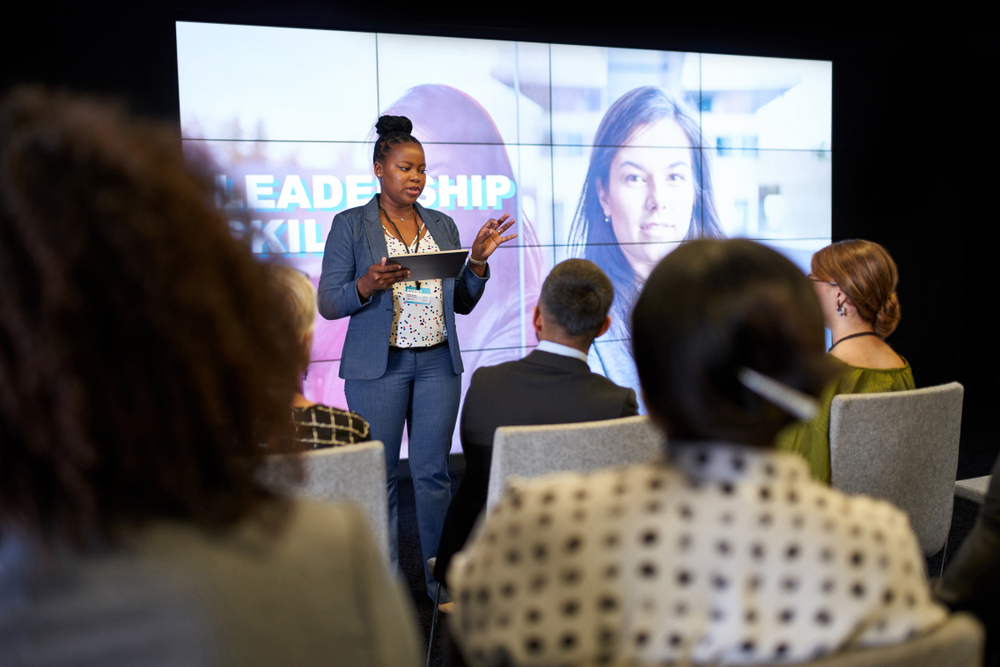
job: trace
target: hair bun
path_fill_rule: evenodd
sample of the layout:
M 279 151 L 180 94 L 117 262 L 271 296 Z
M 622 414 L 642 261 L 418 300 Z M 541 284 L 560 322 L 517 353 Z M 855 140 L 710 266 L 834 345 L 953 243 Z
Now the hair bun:
M 412 122 L 406 116 L 400 116 L 382 115 L 378 120 L 375 127 L 377 132 L 380 136 L 397 133 L 410 134 L 413 128 Z
M 883 339 L 889 336 L 896 328 L 900 319 L 900 307 L 896 293 L 892 292 L 883 304 L 880 310 L 876 315 L 875 321 L 873 327 L 876 334 Z

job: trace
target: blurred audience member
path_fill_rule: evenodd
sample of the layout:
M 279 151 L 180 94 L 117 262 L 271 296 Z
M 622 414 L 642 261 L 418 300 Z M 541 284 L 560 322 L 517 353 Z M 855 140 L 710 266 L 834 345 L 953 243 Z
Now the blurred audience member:
M 845 495 L 811 479 L 805 460 L 772 448 L 774 436 L 831 378 L 823 350 L 822 314 L 810 284 L 794 265 L 773 250 L 747 240 L 694 240 L 674 250 L 651 273 L 633 311 L 631 340 L 649 415 L 669 437 L 669 461 L 583 474 L 567 472 L 514 483 L 466 549 L 454 558 L 449 576 L 457 606 L 451 627 L 473 665 L 740 663 L 803 662 L 852 647 L 898 643 L 943 621 L 947 612 L 931 600 L 919 547 L 905 514 L 882 501 Z
M 296 330 L 296 339 L 301 345 L 301 354 L 298 372 L 299 383 L 292 400 L 292 421 L 295 427 L 294 437 L 297 443 L 311 449 L 347 445 L 370 440 L 370 430 L 368 422 L 360 415 L 351 411 L 315 403 L 303 396 L 301 379 L 310 364 L 316 316 L 316 289 L 305 274 L 291 267 L 279 263 L 271 266 L 276 280 L 287 293 Z
M 345 664 L 408 665 L 417 661 L 418 641 L 408 607 L 388 572 L 361 513 L 346 506 L 294 502 L 277 497 L 256 480 L 263 456 L 260 439 L 281 443 L 281 434 L 261 435 L 259 424 L 286 424 L 302 347 L 287 313 L 286 298 L 212 204 L 211 172 L 186 166 L 176 133 L 128 117 L 117 109 L 62 94 L 22 88 L 0 102 L 0 457 L 0 665 L 321 665 L 335 658 Z M 285 473 L 294 480 L 298 463 L 287 456 Z
M 1000 566 L 1000 472 L 1000 457 L 992 471 L 992 477 L 985 501 L 972 532 L 968 535 L 955 556 L 950 559 L 944 575 L 936 584 L 935 593 L 938 598 L 954 610 L 967 610 L 978 616 L 985 626 L 987 634 L 985 666 L 990 667 L 1000 664 Z
M 780 449 L 800 453 L 807 459 L 813 478 L 830 483 L 829 421 L 832 399 L 839 394 L 872 393 L 915 389 L 914 379 L 908 362 L 894 352 L 884 340 L 895 330 L 900 318 L 900 309 L 895 289 L 898 281 L 897 267 L 888 252 L 879 244 L 862 240 L 852 240 L 831 244 L 813 255 L 810 277 L 820 302 L 825 326 L 831 331 L 833 343 L 828 352 L 840 370 L 837 380 L 825 388 L 820 399 L 821 410 L 811 422 L 794 424 L 779 435 L 775 445 Z
M 461 420 L 461 435 L 467 470 L 449 508 L 438 553 L 435 577 L 441 581 L 454 554 L 462 548 L 486 502 L 494 433 L 501 426 L 575 423 L 617 418 L 639 414 L 635 392 L 591 371 L 587 363 L 587 354 L 595 338 L 607 331 L 612 321 L 608 313 L 614 298 L 614 289 L 610 280 L 596 264 L 584 259 L 571 259 L 558 264 L 544 281 L 538 305 L 534 308 L 533 321 L 540 345 L 524 359 L 476 370 L 465 399 Z

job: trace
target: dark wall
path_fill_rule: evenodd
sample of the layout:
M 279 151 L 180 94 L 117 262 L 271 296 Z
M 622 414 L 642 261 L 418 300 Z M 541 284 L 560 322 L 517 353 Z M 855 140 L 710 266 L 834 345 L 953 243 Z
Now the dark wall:
M 997 40 L 983 29 L 939 19 L 881 26 L 851 16 L 821 28 L 806 22 L 779 24 L 763 18 L 720 23 L 711 11 L 686 19 L 639 15 L 634 11 L 623 16 L 539 15 L 538 5 L 494 5 L 481 9 L 447 7 L 432 3 L 347 5 L 290 0 L 282 3 L 247 2 L 114 4 L 100 2 L 71 13 L 57 13 L 42 7 L 22 9 L 5 31 L 14 38 L 4 39 L 2 89 L 21 82 L 38 82 L 125 98 L 136 111 L 177 122 L 178 110 L 173 20 L 194 20 L 556 42 L 834 60 L 833 239 L 862 237 L 884 244 L 899 263 L 903 320 L 889 342 L 911 362 L 920 387 L 956 380 L 967 386 L 960 477 L 987 473 L 1000 443 L 989 430 L 989 412 L 1000 398 L 1000 373 L 987 339 L 996 328 L 990 322 L 998 278 L 986 255 L 998 236 L 993 230 L 994 210 L 987 211 L 987 194 L 997 172 L 992 154 L 992 126 L 986 119 L 997 62 Z

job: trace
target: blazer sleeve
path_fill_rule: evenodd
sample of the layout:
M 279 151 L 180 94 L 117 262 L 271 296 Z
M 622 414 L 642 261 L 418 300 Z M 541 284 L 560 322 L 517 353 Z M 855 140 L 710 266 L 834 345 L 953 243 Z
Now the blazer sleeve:
M 635 391 L 631 388 L 627 390 L 627 394 L 623 403 L 620 417 L 624 417 L 635 416 L 639 414 L 637 400 Z
M 342 213 L 335 216 L 326 243 L 322 263 L 321 277 L 318 286 L 317 303 L 320 314 L 326 319 L 333 320 L 353 315 L 364 307 L 373 302 L 372 297 L 362 304 L 357 288 L 358 279 L 368 270 L 367 266 L 359 267 L 358 257 L 362 240 L 352 227 L 349 217 Z

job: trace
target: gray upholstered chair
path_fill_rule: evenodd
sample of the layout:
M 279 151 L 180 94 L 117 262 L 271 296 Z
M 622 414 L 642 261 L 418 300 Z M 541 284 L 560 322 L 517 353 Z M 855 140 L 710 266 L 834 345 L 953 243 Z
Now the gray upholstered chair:
M 387 565 L 389 561 L 388 516 L 384 446 L 380 440 L 346 446 L 318 449 L 301 454 L 305 474 L 303 482 L 288 491 L 293 497 L 309 499 L 352 502 L 359 506 L 369 521 L 374 535 Z M 272 483 L 275 478 L 265 473 L 265 479 Z
M 663 455 L 664 436 L 645 415 L 609 420 L 570 424 L 535 426 L 513 426 L 497 428 L 494 440 L 488 489 L 487 512 L 495 506 L 502 496 L 507 480 L 513 477 L 530 478 L 561 471 L 577 471 L 584 472 L 622 465 L 642 463 Z
M 852 650 L 839 653 L 809 663 L 798 663 L 802 667 L 980 667 L 983 663 L 984 630 L 978 620 L 969 613 L 953 613 L 944 624 L 930 632 L 905 642 L 887 646 Z
M 980 505 L 984 504 L 987 493 L 992 479 L 992 475 L 985 476 L 955 481 L 955 495 L 962 498 L 972 501 Z
M 837 395 L 832 402 L 830 418 L 831 485 L 843 491 L 885 499 L 906 512 L 926 556 L 934 555 L 945 546 L 950 526 L 954 499 L 964 389 L 960 383 L 949 384 L 917 390 L 883 393 Z

